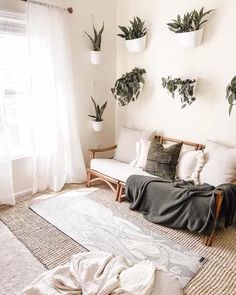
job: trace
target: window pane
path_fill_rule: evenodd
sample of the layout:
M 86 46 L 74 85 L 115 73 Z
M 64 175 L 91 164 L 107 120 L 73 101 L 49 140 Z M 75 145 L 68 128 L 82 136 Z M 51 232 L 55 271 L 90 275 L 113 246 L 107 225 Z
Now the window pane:
M 0 34 L 0 64 L 1 92 L 0 105 L 1 109 L 0 116 L 0 134 L 4 132 L 4 139 L 7 140 L 8 148 L 10 148 L 12 156 L 17 156 L 21 154 L 29 153 L 31 151 L 30 128 L 30 108 L 29 93 L 30 85 L 28 55 L 28 44 L 26 35 L 20 35 L 4 32 L 4 34 Z

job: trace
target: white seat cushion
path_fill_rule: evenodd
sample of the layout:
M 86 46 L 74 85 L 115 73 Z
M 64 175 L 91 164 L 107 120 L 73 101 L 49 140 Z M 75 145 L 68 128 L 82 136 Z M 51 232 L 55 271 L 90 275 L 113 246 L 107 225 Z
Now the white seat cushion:
M 139 168 L 131 166 L 131 165 L 112 159 L 92 159 L 90 167 L 91 167 L 91 169 L 95 170 L 110 177 L 123 182 L 126 182 L 129 176 L 134 175 L 139 175 L 150 176 L 155 177 Z

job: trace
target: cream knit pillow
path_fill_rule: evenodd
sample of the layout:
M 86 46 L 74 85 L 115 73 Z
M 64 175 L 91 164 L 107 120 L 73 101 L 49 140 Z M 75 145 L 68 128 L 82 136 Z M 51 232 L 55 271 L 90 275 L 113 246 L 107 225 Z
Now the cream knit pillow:
M 206 147 L 204 154 L 206 162 L 200 174 L 200 181 L 203 185 L 203 183 L 207 183 L 212 185 L 217 186 L 221 184 L 233 182 L 236 178 L 236 148 L 231 148 L 222 144 L 217 143 L 212 141 L 208 141 Z
M 202 169 L 203 166 L 205 161 L 204 158 L 203 151 L 187 151 L 185 150 L 181 152 L 177 168 L 177 177 L 186 181 L 190 181 L 193 180 L 195 184 L 199 184 L 199 174 Z

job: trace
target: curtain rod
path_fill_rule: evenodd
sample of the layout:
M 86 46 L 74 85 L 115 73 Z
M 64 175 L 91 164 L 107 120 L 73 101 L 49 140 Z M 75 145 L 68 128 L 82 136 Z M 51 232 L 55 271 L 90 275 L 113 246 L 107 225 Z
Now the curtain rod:
M 57 8 L 61 8 L 57 6 L 47 4 L 47 3 L 36 1 L 34 1 L 34 3 L 42 5 L 49 6 Z M 61 9 L 65 9 L 63 10 L 68 11 L 68 13 L 72 14 L 73 12 L 73 8 L 71 7 L 67 7 L 69 8 L 63 8 Z M 27 2 L 27 0 L 19 0 L 22 1 Z

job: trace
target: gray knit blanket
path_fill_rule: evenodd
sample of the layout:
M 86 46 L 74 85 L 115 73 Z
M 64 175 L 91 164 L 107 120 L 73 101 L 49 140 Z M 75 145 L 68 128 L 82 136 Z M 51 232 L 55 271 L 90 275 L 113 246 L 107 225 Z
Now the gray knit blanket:
M 225 227 L 232 225 L 235 219 L 236 203 L 236 185 L 232 184 L 222 184 L 216 188 L 208 184 L 198 185 L 194 185 L 193 182 L 187 182 L 180 180 L 174 182 L 161 178 L 150 177 L 137 175 L 131 175 L 126 182 L 125 196 L 127 201 L 131 202 L 130 209 L 141 212 L 145 218 L 151 222 L 177 229 L 186 229 L 206 235 L 210 235 L 214 227 L 219 225 L 219 222 L 223 222 Z M 223 190 L 223 203 L 219 221 L 216 221 L 215 211 L 216 205 L 216 194 L 219 190 Z

